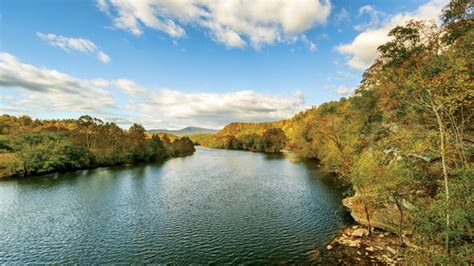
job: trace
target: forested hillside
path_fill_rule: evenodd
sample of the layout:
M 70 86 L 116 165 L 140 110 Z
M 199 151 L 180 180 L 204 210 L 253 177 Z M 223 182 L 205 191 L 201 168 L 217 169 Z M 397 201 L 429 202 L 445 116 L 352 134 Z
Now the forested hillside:
M 0 119 L 0 177 L 13 176 L 24 176 L 64 170 L 87 168 L 91 167 L 148 161 L 162 161 L 169 157 L 192 154 L 195 150 L 191 140 L 186 137 L 179 138 L 170 136 L 146 135 L 145 130 L 141 125 L 135 124 L 127 130 L 123 130 L 114 123 L 105 123 L 98 119 L 87 116 L 83 116 L 78 119 L 56 120 L 33 120 L 27 116 L 18 117 L 3 115 Z
M 214 148 L 235 149 L 239 149 L 253 151 L 278 152 L 283 149 L 287 140 L 287 137 L 282 129 L 274 123 L 269 122 L 267 123 L 233 123 L 226 126 L 218 133 L 204 140 L 201 139 L 200 144 Z M 282 124 L 282 121 L 277 123 Z
M 234 123 L 227 126 L 206 144 L 213 147 L 265 151 L 276 151 L 287 148 L 306 157 L 318 158 L 327 170 L 338 174 L 341 180 L 351 187 L 352 203 L 360 205 L 364 216 L 357 222 L 377 226 L 377 221 L 371 219 L 379 209 L 390 208 L 396 211 L 390 224 L 380 226 L 399 234 L 401 247 L 406 244 L 403 234 L 413 234 L 412 241 L 416 241 L 417 251 L 408 250 L 406 255 L 413 258 L 415 263 L 441 263 L 466 264 L 473 262 L 474 246 L 474 173 L 473 169 L 474 153 L 474 37 L 473 4 L 466 0 L 454 0 L 443 10 L 441 27 L 429 21 L 411 21 L 390 31 L 391 40 L 378 48 L 380 56 L 373 65 L 366 70 L 359 86 L 352 97 L 326 103 L 300 113 L 291 119 L 279 122 L 254 124 Z

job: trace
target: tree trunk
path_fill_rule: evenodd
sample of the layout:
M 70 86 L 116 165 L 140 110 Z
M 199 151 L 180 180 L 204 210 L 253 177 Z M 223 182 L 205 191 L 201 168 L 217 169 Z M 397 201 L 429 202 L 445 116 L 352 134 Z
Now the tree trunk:
M 27 163 L 28 162 L 24 161 L 23 162 L 24 175 L 27 176 L 29 174 L 28 170 Z
M 395 197 L 395 202 L 400 214 L 399 229 L 399 234 L 400 246 L 401 248 L 404 244 L 403 239 L 403 221 L 404 215 L 402 207 L 398 197 Z
M 368 225 L 369 236 L 370 234 L 371 236 L 371 226 L 370 217 L 368 209 L 367 203 L 364 202 L 364 210 L 365 212 Z
M 450 197 L 449 192 L 447 168 L 446 162 L 445 139 L 445 134 L 442 120 L 440 115 L 438 109 L 442 108 L 441 104 L 437 109 L 433 104 L 432 107 L 434 113 L 435 113 L 438 125 L 439 134 L 440 142 L 440 150 L 442 162 L 443 175 L 444 179 L 445 193 L 445 199 L 446 221 L 446 229 L 445 244 L 445 248 L 448 255 L 449 253 L 449 231 L 450 227 L 449 204 L 449 199 Z

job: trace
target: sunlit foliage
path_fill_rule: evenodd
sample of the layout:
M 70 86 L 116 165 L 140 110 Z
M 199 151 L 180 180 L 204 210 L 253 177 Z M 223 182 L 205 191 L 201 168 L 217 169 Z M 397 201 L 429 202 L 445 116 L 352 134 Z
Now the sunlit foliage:
M 147 136 L 143 127 L 137 124 L 132 125 L 128 130 L 123 130 L 114 123 L 110 123 L 88 116 L 83 116 L 78 119 L 58 120 L 34 120 L 26 116 L 17 117 L 4 115 L 0 117 L 0 177 L 14 175 L 24 176 L 57 171 L 92 167 L 106 165 L 111 165 L 147 161 L 161 161 L 169 157 L 191 154 L 195 150 L 192 142 L 187 137 L 168 139 L 153 135 Z
M 474 178 L 473 164 L 474 158 L 474 6 L 470 0 L 452 0 L 444 10 L 441 17 L 443 24 L 439 26 L 433 22 L 411 21 L 390 31 L 391 40 L 379 47 L 380 56 L 372 66 L 367 69 L 358 88 L 353 96 L 308 109 L 289 120 L 267 123 L 234 123 L 223 129 L 209 145 L 224 148 L 265 151 L 263 131 L 270 128 L 280 128 L 287 138 L 284 147 L 309 158 L 317 158 L 326 170 L 337 173 L 340 179 L 351 188 L 349 193 L 357 192 L 366 208 L 368 222 L 373 209 L 388 202 L 398 208 L 400 245 L 404 245 L 403 233 L 412 230 L 414 239 L 421 248 L 411 256 L 414 263 L 427 264 L 445 263 L 458 264 L 468 264 L 473 262 L 474 246 L 474 202 L 473 198 Z

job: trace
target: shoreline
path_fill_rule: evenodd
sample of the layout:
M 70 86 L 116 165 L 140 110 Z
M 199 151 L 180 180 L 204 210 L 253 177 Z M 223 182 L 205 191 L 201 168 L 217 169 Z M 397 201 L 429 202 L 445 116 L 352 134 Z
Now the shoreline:
M 342 228 L 326 245 L 320 259 L 321 265 L 363 265 L 384 264 L 395 265 L 404 263 L 404 258 L 402 255 L 404 249 L 417 248 L 411 243 L 409 238 L 404 238 L 405 247 L 401 248 L 399 244 L 399 236 L 393 233 L 379 229 L 373 229 L 371 235 L 368 235 L 368 230 L 359 224 L 355 223 Z
M 145 161 L 129 162 L 125 162 L 113 164 L 101 164 L 92 166 L 75 168 L 64 169 L 47 171 L 39 173 L 35 173 L 26 175 L 20 175 L 16 174 L 12 175 L 0 176 L 0 181 L 6 181 L 25 178 L 29 178 L 34 177 L 60 173 L 65 173 L 84 170 L 89 170 L 96 169 L 104 167 L 115 167 L 131 165 L 135 165 L 145 163 L 163 163 L 171 159 L 175 158 L 186 157 L 194 154 L 194 151 L 189 153 L 181 154 L 174 156 L 169 157 L 164 159 L 160 161 Z

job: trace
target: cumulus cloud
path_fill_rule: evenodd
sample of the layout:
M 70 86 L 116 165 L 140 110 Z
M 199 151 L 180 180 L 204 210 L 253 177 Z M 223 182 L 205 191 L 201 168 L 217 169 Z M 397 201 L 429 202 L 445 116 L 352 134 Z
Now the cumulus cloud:
M 201 125 L 209 127 L 220 127 L 230 122 L 240 121 L 249 122 L 270 121 L 289 118 L 306 107 L 304 104 L 305 100 L 301 94 L 297 92 L 294 96 L 288 97 L 262 94 L 247 90 L 225 93 L 187 93 L 169 89 L 161 89 L 147 96 L 147 100 L 138 106 L 140 113 L 153 115 L 156 114 L 162 114 L 169 120 L 173 120 L 176 125 L 183 126 L 189 125 L 199 121 Z
M 5 88 L 5 94 L 7 88 L 13 89 L 18 93 L 18 97 L 3 99 L 6 104 L 24 110 L 35 110 L 38 112 L 46 111 L 67 112 L 84 112 L 103 113 L 110 109 L 117 108 L 113 95 L 107 90 L 103 86 L 108 84 L 90 80 L 84 80 L 78 79 L 57 71 L 22 63 L 13 55 L 6 53 L 0 53 L 0 86 Z
M 97 6 L 101 11 L 111 16 L 115 27 L 128 31 L 137 36 L 143 34 L 145 27 L 164 32 L 173 37 L 179 38 L 186 35 L 185 26 L 189 25 L 204 29 L 212 39 L 229 47 L 245 47 L 248 43 L 257 48 L 263 45 L 284 41 L 300 35 L 317 24 L 322 24 L 326 22 L 331 10 L 331 6 L 329 0 L 297 0 L 293 1 L 279 0 L 230 0 L 224 1 L 202 0 L 169 1 L 159 0 L 143 0 L 137 1 L 115 0 L 97 0 Z
M 124 126 L 130 125 L 130 121 L 142 123 L 146 128 L 169 127 L 183 127 L 192 125 L 219 128 L 230 122 L 241 121 L 251 122 L 284 119 L 289 118 L 306 107 L 304 98 L 300 92 L 291 97 L 256 93 L 250 90 L 222 93 L 192 93 L 169 89 L 154 89 L 144 87 L 131 80 L 125 79 L 118 79 L 108 80 L 99 78 L 87 80 L 78 78 L 50 69 L 38 67 L 20 62 L 18 58 L 8 53 L 0 53 L 0 86 L 2 93 L 0 98 L 2 102 L 1 111 L 12 114 L 26 114 L 37 116 L 47 113 L 53 114 L 68 114 L 74 116 L 81 114 L 90 114 L 108 121 L 115 121 Z
M 352 92 L 352 90 L 347 87 L 343 85 L 337 88 L 336 93 L 340 95 L 347 96 L 351 94 Z
M 359 11 L 359 15 L 368 14 L 373 17 L 368 24 L 360 25 L 355 28 L 362 31 L 350 43 L 342 44 L 336 47 L 336 49 L 339 53 L 349 56 L 346 63 L 352 68 L 362 70 L 371 65 L 377 56 L 377 47 L 389 40 L 388 33 L 392 28 L 398 25 L 402 25 L 411 19 L 420 20 L 437 20 L 443 7 L 448 3 L 448 0 L 431 0 L 414 11 L 410 12 L 398 13 L 387 17 L 385 20 L 381 21 L 377 11 L 371 6 L 364 6 Z
M 97 45 L 90 40 L 81 38 L 74 38 L 53 34 L 45 34 L 37 31 L 37 36 L 41 39 L 47 42 L 52 46 L 58 47 L 68 52 L 74 50 L 83 53 L 96 54 L 97 59 L 104 63 L 110 62 L 110 57 L 105 53 L 98 48 Z

